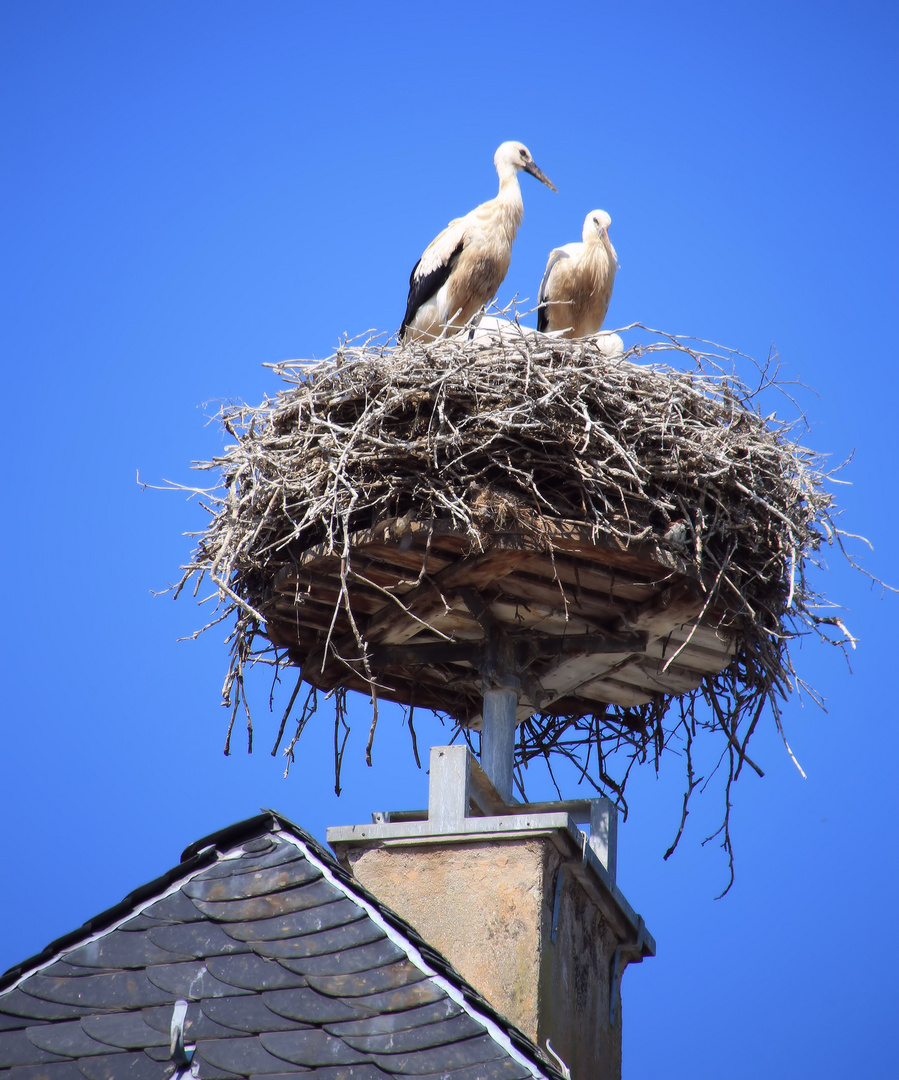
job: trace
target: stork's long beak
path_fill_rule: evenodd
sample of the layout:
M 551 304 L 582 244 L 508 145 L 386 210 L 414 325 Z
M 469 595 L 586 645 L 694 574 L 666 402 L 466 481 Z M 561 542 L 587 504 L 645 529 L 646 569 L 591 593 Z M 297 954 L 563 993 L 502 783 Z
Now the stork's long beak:
M 532 160 L 524 166 L 524 170 L 546 185 L 555 192 L 557 192 L 557 188 Z

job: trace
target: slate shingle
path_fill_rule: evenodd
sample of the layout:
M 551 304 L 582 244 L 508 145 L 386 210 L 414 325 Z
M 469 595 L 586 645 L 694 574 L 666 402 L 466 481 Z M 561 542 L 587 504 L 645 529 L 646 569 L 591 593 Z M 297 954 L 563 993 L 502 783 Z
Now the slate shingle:
M 320 878 L 301 886 L 242 900 L 208 901 L 198 900 L 192 901 L 200 912 L 217 921 L 230 922 L 264 919 L 293 912 L 343 899 L 345 895 L 329 882 Z
M 293 971 L 276 959 L 263 957 L 253 953 L 244 953 L 240 955 L 212 957 L 206 961 L 207 967 L 214 977 L 223 983 L 233 987 L 252 991 L 295 987 L 307 985 L 304 976 Z
M 90 1057 L 78 1059 L 82 1075 L 89 1080 L 166 1080 L 174 1074 L 175 1068 L 171 1062 L 157 1062 L 145 1054 L 123 1054 L 118 1055 Z
M 322 876 L 320 871 L 306 859 L 296 859 L 288 864 L 252 873 L 232 874 L 226 877 L 214 878 L 198 878 L 186 884 L 182 891 L 191 899 L 208 901 L 241 900 L 249 897 L 269 894 L 296 886 L 302 882 L 317 880 Z
M 343 1037 L 387 1034 L 391 1032 L 405 1031 L 423 1025 L 433 1025 L 464 1013 L 463 1008 L 448 996 L 437 1002 L 400 1012 L 378 1014 L 368 1019 L 352 1020 L 324 1025 L 329 1032 Z
M 327 997 L 308 987 L 296 988 L 298 989 L 269 991 L 262 994 L 262 999 L 272 1011 L 287 1018 L 296 1020 L 304 1024 L 322 1025 L 331 1022 L 363 1019 L 374 1015 L 373 1011 L 359 1006 L 356 1002 L 350 1003 Z
M 315 1069 L 315 1080 L 392 1080 L 374 1064 L 354 1065 L 330 1067 L 320 1067 Z M 288 1080 L 284 1077 L 266 1077 L 264 1080 Z M 263 1080 L 260 1076 L 259 1080 Z
M 99 1008 L 114 1010 L 161 1004 L 171 999 L 169 995 L 151 982 L 146 973 L 138 971 L 123 971 L 74 978 L 52 977 L 36 974 L 24 981 L 23 987 L 27 992 L 48 1002 L 83 1007 L 89 1011 Z
M 40 1049 L 28 1037 L 27 1029 L 0 1032 L 0 1062 L 4 1068 L 14 1065 L 26 1065 L 57 1061 L 61 1060 L 63 1056 Z
M 130 931 L 116 930 L 67 953 L 67 959 L 70 964 L 91 968 L 101 968 L 106 970 L 123 969 L 141 969 L 154 964 L 161 964 L 190 959 L 193 954 L 159 947 L 149 937 L 146 931 Z
M 184 1025 L 184 1043 L 190 1044 L 201 1038 L 216 1038 L 239 1037 L 244 1033 L 239 1030 L 212 1020 L 203 1010 L 206 1001 L 189 1003 Z M 172 1022 L 173 1006 L 141 1010 L 141 1015 L 149 1027 L 164 1036 L 164 1045 L 166 1049 L 166 1057 L 169 1056 L 168 1048 Z M 242 997 L 231 999 L 236 1002 L 245 1002 L 254 1000 L 253 998 Z M 153 1050 L 152 1043 L 145 1048 L 155 1058 L 159 1057 Z
M 386 936 L 377 924 L 366 917 L 362 917 L 337 928 L 285 939 L 254 943 L 254 951 L 261 955 L 287 959 L 294 959 L 339 952 L 344 948 L 350 948 L 379 940 Z
M 44 1065 L 22 1066 L 13 1066 L 6 1075 L 6 1080 L 86 1080 L 76 1061 L 65 1061 Z
M 403 1075 L 423 1075 L 440 1070 L 441 1074 L 451 1073 L 455 1070 L 490 1061 L 505 1055 L 503 1050 L 488 1034 L 461 1041 L 456 1041 L 439 1047 L 417 1050 L 399 1054 L 371 1054 L 372 1060 L 388 1073 L 399 1073 Z
M 167 1044 L 169 1040 L 168 1033 L 161 1032 L 148 1025 L 142 1012 L 130 1012 L 116 1013 L 84 1017 L 81 1021 L 81 1026 L 86 1033 L 94 1039 L 112 1046 L 124 1049 L 143 1049 L 150 1046 Z M 164 1010 L 169 1012 L 171 1023 L 171 1010 Z
M 383 936 L 370 943 L 352 948 L 344 949 L 338 952 L 300 958 L 282 958 L 279 962 L 287 969 L 300 975 L 315 975 L 322 976 L 348 974 L 390 964 L 406 958 L 406 954 L 389 938 Z
M 511 1028 L 406 924 L 359 887 L 311 837 L 267 814 L 202 840 L 185 851 L 181 878 L 174 869 L 0 979 L 0 1072 L 14 1080 L 167 1080 L 177 1072 L 171 1049 L 173 1016 L 183 1018 L 180 1054 L 192 1051 L 191 1073 L 201 1080 L 282 1080 L 312 1073 L 317 1080 L 523 1080 L 527 1077 L 561 1078 L 541 1062 L 539 1051 Z M 498 1026 L 535 1068 L 524 1067 L 490 1034 Z M 416 958 L 421 955 L 428 966 L 459 989 L 467 1004 L 459 1004 Z
M 62 1057 L 75 1058 L 95 1054 L 109 1053 L 109 1046 L 91 1037 L 84 1029 L 80 1021 L 76 1021 L 42 1025 L 26 1029 L 27 1039 L 37 1048 Z M 40 1058 L 34 1057 L 32 1061 L 37 1062 Z
M 341 1031 L 341 1036 L 348 1045 L 361 1052 L 397 1054 L 418 1050 L 433 1048 L 484 1034 L 485 1030 L 484 1026 L 465 1014 L 435 1024 L 431 1023 L 383 1034 L 351 1035 Z M 330 1032 L 335 1033 L 332 1027 Z
M 443 1070 L 438 1073 L 431 1073 L 417 1076 L 417 1080 L 529 1080 L 534 1075 L 522 1065 L 508 1057 L 504 1057 L 465 1068 L 448 1071 Z
M 150 967 L 146 972 L 148 979 L 163 992 L 165 1000 L 171 1001 L 180 998 L 196 1000 L 208 997 L 223 996 L 252 992 L 221 982 L 211 972 L 210 967 L 213 957 L 206 961 L 200 960 L 184 963 Z
M 153 904 L 144 910 L 146 915 L 167 923 L 177 923 L 197 921 L 205 918 L 204 913 L 195 906 L 193 902 L 183 889 L 179 890 Z
M 295 1019 L 285 1017 L 272 1011 L 259 996 L 219 998 L 206 1000 L 202 1004 L 202 1010 L 207 1017 L 216 1022 L 240 1031 L 255 1033 L 297 1029 L 305 1026 Z
M 149 929 L 146 933 L 152 943 L 169 952 L 180 954 L 181 958 L 194 957 L 204 957 L 247 951 L 247 947 L 227 934 L 220 925 L 205 920 L 200 922 L 166 925 Z
M 54 1002 L 27 992 L 21 988 L 17 988 L 0 995 L 0 1015 L 11 1015 L 26 1018 L 26 1022 L 32 1020 L 43 1020 L 47 1021 L 71 1019 L 89 1013 L 91 1008 L 71 1002 L 66 1003 Z M 30 979 L 25 982 L 26 986 L 32 983 Z
M 396 963 L 379 967 L 368 971 L 330 976 L 307 975 L 307 981 L 311 987 L 329 996 L 356 998 L 406 986 L 424 981 L 428 976 L 406 958 Z
M 386 1013 L 403 1011 L 441 1000 L 447 997 L 445 992 L 437 983 L 429 981 L 353 999 L 355 1006 L 368 1008 L 372 1013 Z
M 226 1040 L 201 1040 L 196 1045 L 196 1058 L 206 1062 L 217 1068 L 234 1072 L 240 1075 L 255 1075 L 283 1071 L 284 1059 L 272 1055 L 265 1046 L 265 1036 L 257 1036 Z M 289 1033 L 301 1042 L 306 1042 L 318 1033 L 314 1029 L 303 1029 Z
M 275 1056 L 286 1061 L 309 1067 L 360 1063 L 371 1063 L 370 1056 L 355 1051 L 340 1038 L 333 1036 L 322 1030 L 313 1028 L 305 1031 L 263 1033 L 259 1036 L 259 1040 L 265 1048 Z
M 365 917 L 365 911 L 349 898 L 341 898 L 327 903 L 270 918 L 258 919 L 249 922 L 227 923 L 222 927 L 229 936 L 243 942 L 273 941 L 338 927 Z

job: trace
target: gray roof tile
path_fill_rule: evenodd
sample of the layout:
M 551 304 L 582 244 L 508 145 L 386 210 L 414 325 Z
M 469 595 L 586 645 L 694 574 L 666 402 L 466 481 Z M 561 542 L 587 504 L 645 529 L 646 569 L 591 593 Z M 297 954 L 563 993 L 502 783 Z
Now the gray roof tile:
M 390 1080 L 390 1077 L 373 1064 L 358 1064 L 354 1065 L 329 1067 L 319 1067 L 314 1070 L 316 1080 Z M 287 1080 L 287 1077 L 266 1077 L 265 1080 Z M 263 1080 L 261 1076 L 258 1080 Z
M 222 982 L 212 972 L 213 957 L 206 961 L 198 960 L 190 962 L 151 967 L 147 971 L 148 978 L 161 990 L 166 992 L 165 1000 L 170 1002 L 174 999 L 180 998 L 197 1000 L 208 997 L 231 995 L 250 992 Z
M 75 1061 L 64 1061 L 49 1064 L 12 1067 L 6 1075 L 8 1080 L 84 1080 L 84 1075 Z
M 364 972 L 327 976 L 308 975 L 307 980 L 310 986 L 324 994 L 334 997 L 347 997 L 356 998 L 421 982 L 427 978 L 426 974 L 405 958 L 395 963 Z
M 177 953 L 184 957 L 205 957 L 246 951 L 246 947 L 225 932 L 220 925 L 206 920 L 199 922 L 167 925 L 151 928 L 145 933 L 153 944 L 172 953 Z
M 340 952 L 344 948 L 350 948 L 379 940 L 386 936 L 377 924 L 366 917 L 361 917 L 356 920 L 336 928 L 285 939 L 254 943 L 254 950 L 261 955 L 289 959 L 295 959 Z
M 29 1038 L 26 1030 L 17 1030 L 0 1032 L 0 1061 L 5 1067 L 16 1065 L 36 1064 L 61 1060 L 62 1055 L 55 1054 L 38 1048 Z
M 63 1020 L 85 1015 L 90 1009 L 76 1004 L 54 1002 L 16 988 L 0 996 L 0 1016 L 11 1015 L 27 1018 L 26 1022 L 19 1026 L 25 1027 L 28 1020 Z
M 184 1025 L 184 1043 L 189 1044 L 203 1038 L 219 1037 L 223 1038 L 240 1036 L 243 1032 L 237 1029 L 213 1020 L 205 1013 L 203 1008 L 208 1001 L 189 1003 Z M 173 1006 L 165 1006 L 142 1010 L 141 1015 L 148 1026 L 165 1037 L 163 1046 L 169 1046 L 173 1010 Z M 224 999 L 242 1003 L 251 1002 L 254 998 L 243 997 Z M 151 1051 L 153 1046 L 149 1042 L 146 1048 Z
M 407 1010 L 441 1000 L 447 996 L 444 990 L 432 981 L 428 981 L 353 999 L 356 1007 L 363 1006 L 375 1013 L 387 1013 Z
M 145 1054 L 123 1054 L 117 1055 L 90 1057 L 78 1059 L 82 1075 L 89 1080 L 166 1080 L 174 1074 L 175 1068 L 171 1062 L 156 1062 Z
M 201 1004 L 204 1014 L 214 1021 L 240 1031 L 254 1033 L 296 1029 L 305 1026 L 298 1021 L 273 1012 L 259 996 L 208 999 Z
M 218 1068 L 231 1071 L 240 1075 L 263 1074 L 284 1070 L 284 1060 L 269 1053 L 264 1037 L 252 1036 L 226 1040 L 202 1040 L 197 1043 L 196 1057 Z M 300 1029 L 289 1034 L 302 1043 L 317 1035 L 316 1029 Z
M 271 1010 L 279 1015 L 308 1024 L 322 1025 L 331 1022 L 362 1019 L 373 1015 L 372 1011 L 358 1006 L 356 1002 L 352 1004 L 322 995 L 307 986 L 290 990 L 277 990 L 262 993 L 262 999 Z
M 305 859 L 298 859 L 289 864 L 250 873 L 233 874 L 220 878 L 197 878 L 183 886 L 183 892 L 192 899 L 208 901 L 239 900 L 250 897 L 269 894 L 296 886 L 302 882 L 316 880 L 322 876 L 320 871 Z
M 109 1045 L 95 1039 L 86 1032 L 79 1020 L 68 1022 L 42 1025 L 26 1029 L 26 1034 L 30 1042 L 38 1048 L 62 1057 L 78 1057 L 109 1052 Z
M 300 958 L 283 958 L 279 961 L 285 968 L 302 976 L 315 975 L 338 975 L 364 971 L 405 959 L 407 954 L 385 935 L 370 943 L 332 953 Z
M 22 989 L 49 1002 L 85 1007 L 89 1010 L 99 1008 L 111 1010 L 134 1008 L 163 1003 L 170 1000 L 170 995 L 151 982 L 146 973 L 135 971 L 122 971 L 75 978 L 53 977 L 36 974 L 26 979 L 22 985 Z
M 154 964 L 162 964 L 189 959 L 193 954 L 160 948 L 151 941 L 146 931 L 127 931 L 117 930 L 101 937 L 90 941 L 66 954 L 68 963 L 72 965 L 109 970 L 120 969 L 142 969 Z
M 278 960 L 262 957 L 254 953 L 243 953 L 237 955 L 212 957 L 207 960 L 208 970 L 220 981 L 233 987 L 251 990 L 263 990 L 296 987 L 306 985 L 306 977 L 290 970 Z
M 379 1054 L 372 1051 L 371 1056 L 378 1065 L 389 1073 L 399 1073 L 405 1075 L 421 1075 L 438 1071 L 451 1074 L 453 1070 L 490 1061 L 503 1056 L 503 1050 L 488 1034 L 433 1048 L 416 1050 L 399 1054 Z
M 407 1030 L 423 1025 L 432 1025 L 464 1013 L 461 1006 L 447 996 L 437 1002 L 400 1012 L 378 1014 L 368 1019 L 348 1021 L 324 1025 L 328 1031 L 343 1037 L 352 1036 L 377 1035 Z
M 270 918 L 343 899 L 344 893 L 322 878 L 302 886 L 240 900 L 210 901 L 197 900 L 193 901 L 199 911 L 216 921 L 235 922 Z
M 353 1035 L 342 1033 L 343 1040 L 350 1046 L 362 1052 L 393 1054 L 405 1053 L 416 1050 L 427 1049 L 485 1034 L 485 1027 L 466 1014 L 434 1024 L 426 1024 L 385 1034 Z
M 442 1070 L 437 1073 L 419 1075 L 416 1080 L 528 1080 L 533 1075 L 521 1065 L 508 1057 L 505 1057 L 467 1067 L 450 1071 Z
M 301 1031 L 263 1033 L 258 1037 L 263 1046 L 274 1055 L 284 1060 L 309 1067 L 330 1065 L 371 1063 L 371 1058 L 352 1049 L 340 1038 L 333 1036 L 322 1030 L 313 1028 L 309 1030 Z
M 259 919 L 250 922 L 230 923 L 226 924 L 226 934 L 242 942 L 273 941 L 338 927 L 365 917 L 365 911 L 350 899 L 343 898 L 331 902 L 271 918 Z
M 149 1046 L 169 1044 L 169 1033 L 161 1032 L 148 1025 L 142 1012 L 124 1012 L 82 1017 L 81 1026 L 86 1033 L 94 1039 L 112 1046 L 124 1049 L 143 1049 Z M 171 1009 L 167 1010 L 171 1018 Z
M 561 1080 L 535 1047 L 503 1020 L 415 931 L 354 882 L 313 838 L 269 813 L 200 840 L 185 851 L 182 864 L 0 978 L 0 1071 L 11 1080 L 168 1080 L 192 1052 L 191 1073 L 200 1080 L 282 1080 L 307 1073 L 319 1080 L 390 1080 L 415 1077 L 439 1080 L 520 1080 L 532 1076 Z M 175 1017 L 183 1017 L 183 1033 L 172 1061 L 172 1028 Z M 523 1057 L 508 1052 L 510 1041 Z
M 198 921 L 205 918 L 204 913 L 196 907 L 190 897 L 181 889 L 180 889 L 146 908 L 144 914 L 148 916 L 163 922 L 176 923 Z

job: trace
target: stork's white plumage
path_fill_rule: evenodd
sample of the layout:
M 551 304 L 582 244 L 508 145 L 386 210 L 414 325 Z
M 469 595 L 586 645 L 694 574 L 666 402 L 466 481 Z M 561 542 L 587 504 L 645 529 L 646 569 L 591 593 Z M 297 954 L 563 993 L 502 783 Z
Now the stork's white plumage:
M 523 216 L 523 203 L 517 175 L 520 170 L 526 171 L 555 191 L 555 187 L 536 165 L 528 149 L 520 143 L 511 141 L 500 145 L 493 159 L 499 176 L 499 190 L 497 196 L 452 222 L 431 242 L 412 271 L 406 312 L 398 336 L 400 341 L 421 338 L 433 339 L 445 332 L 449 334 L 458 332 L 495 294 L 506 274 L 510 263 L 512 246 Z
M 618 265 L 617 256 L 608 235 L 611 218 L 604 210 L 593 210 L 585 218 L 582 243 L 571 243 L 551 251 L 538 294 L 538 330 L 542 332 L 557 332 L 560 337 L 573 338 L 596 334 L 601 327 L 608 309 Z

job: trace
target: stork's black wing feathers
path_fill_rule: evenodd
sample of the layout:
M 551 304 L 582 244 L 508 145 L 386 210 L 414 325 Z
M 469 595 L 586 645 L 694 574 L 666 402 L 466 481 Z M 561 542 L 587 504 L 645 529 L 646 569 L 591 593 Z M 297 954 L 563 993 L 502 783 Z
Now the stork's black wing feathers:
M 421 258 L 416 264 L 410 276 L 410 285 L 406 310 L 398 337 L 402 342 L 405 330 L 421 306 L 432 298 L 446 282 L 458 261 L 464 247 L 464 237 L 458 244 L 447 261 L 436 267 L 429 274 L 416 278 L 416 273 L 421 262 Z
M 537 326 L 538 332 L 545 333 L 548 328 L 548 311 L 546 301 L 546 293 L 549 277 L 552 269 L 560 259 L 567 257 L 560 249 L 548 264 L 538 291 Z

